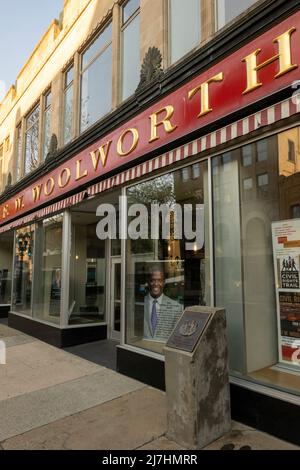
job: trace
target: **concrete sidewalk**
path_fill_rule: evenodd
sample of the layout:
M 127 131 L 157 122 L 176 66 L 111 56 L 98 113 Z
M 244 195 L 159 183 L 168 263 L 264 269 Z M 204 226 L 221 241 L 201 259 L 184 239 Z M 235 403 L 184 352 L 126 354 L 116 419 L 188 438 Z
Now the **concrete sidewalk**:
M 179 450 L 183 448 L 166 438 L 166 402 L 164 393 L 96 364 L 32 338 L 8 327 L 0 322 L 0 339 L 5 341 L 7 348 L 7 364 L 0 367 L 0 449 L 6 450 L 11 449 L 52 449 L 77 450 L 81 449 L 122 450 L 128 449 Z M 239 449 L 244 446 L 248 446 L 252 449 L 297 449 L 297 447 L 240 424 L 234 422 L 232 432 L 210 445 L 207 449 Z

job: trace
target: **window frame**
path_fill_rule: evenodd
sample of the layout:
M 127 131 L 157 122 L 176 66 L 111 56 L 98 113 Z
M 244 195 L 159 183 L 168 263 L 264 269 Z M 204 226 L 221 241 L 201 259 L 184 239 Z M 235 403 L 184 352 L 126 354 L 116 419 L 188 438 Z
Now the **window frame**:
M 83 130 L 81 124 L 82 102 L 82 81 L 83 75 L 94 62 L 111 46 L 112 48 L 112 57 L 113 55 L 113 18 L 114 17 L 110 16 L 99 29 L 95 33 L 84 46 L 79 52 L 79 62 L 78 99 L 78 116 L 77 121 L 78 131 L 78 135 L 81 135 L 106 116 L 113 108 L 113 102 L 111 102 L 111 109 L 106 113 L 94 122 L 90 124 Z M 84 68 L 83 65 L 83 57 L 85 53 L 99 37 L 105 30 L 110 24 L 112 28 L 112 33 L 110 41 L 105 44 L 93 57 Z M 111 87 L 112 85 L 112 76 L 111 78 Z
M 167 40 L 168 44 L 167 49 L 167 61 L 169 66 L 172 66 L 176 64 L 182 60 L 183 58 L 187 56 L 194 51 L 200 46 L 203 41 L 202 32 L 202 20 L 203 20 L 202 16 L 203 5 L 206 0 L 197 0 L 200 4 L 199 9 L 200 15 L 199 22 L 200 28 L 199 35 L 199 39 L 196 45 L 192 48 L 185 54 L 181 57 L 174 61 L 172 61 L 172 41 L 171 37 L 172 33 L 171 16 L 171 1 L 173 0 L 167 0 Z
M 62 132 L 61 137 L 63 146 L 68 145 L 74 138 L 74 125 L 75 103 L 75 88 L 76 84 L 75 75 L 76 74 L 75 61 L 72 61 L 69 66 L 64 69 L 62 73 L 63 75 L 63 81 L 62 85 L 63 99 L 62 122 Z M 71 88 L 73 89 L 72 96 L 72 105 L 71 128 L 71 135 L 70 140 L 66 143 L 65 136 L 65 121 L 66 99 L 66 94 Z M 68 72 L 73 68 L 73 77 L 70 83 L 66 85 L 66 79 Z
M 120 77 L 118 91 L 119 98 L 120 103 L 128 99 L 131 95 L 125 98 L 123 96 L 123 88 L 124 66 L 123 60 L 124 58 L 124 32 L 129 25 L 140 15 L 141 11 L 141 2 L 139 2 L 139 6 L 131 15 L 125 22 L 123 21 L 124 11 L 124 7 L 128 4 L 130 0 L 124 0 L 120 7 L 120 36 L 121 34 L 120 41 Z M 141 52 L 141 41 L 139 46 L 140 54 Z
M 230 21 L 226 22 L 226 14 L 225 16 L 226 10 L 225 0 L 223 0 L 224 4 L 224 9 L 223 7 L 224 13 L 224 23 L 222 20 L 222 24 L 223 25 L 219 26 L 219 1 L 221 0 L 213 0 L 214 4 L 214 9 L 215 13 L 214 18 L 215 16 L 215 34 L 224 28 L 225 28 L 233 22 L 239 17 L 245 13 L 248 9 L 255 7 L 255 3 L 256 3 L 260 0 L 254 0 L 252 4 L 231 19 Z
M 25 148 L 24 143 L 24 120 L 22 119 L 17 125 L 15 131 L 15 137 L 14 160 L 14 176 L 15 182 L 17 182 L 22 179 L 22 178 L 24 174 L 24 152 Z M 18 148 L 20 144 L 20 154 L 18 154 Z M 20 136 L 18 133 L 19 129 L 20 131 Z M 18 166 L 19 168 L 19 176 L 18 173 Z
M 198 0 L 199 4 L 200 2 L 199 8 L 200 16 L 199 20 L 200 30 L 199 39 L 198 43 L 185 54 L 174 62 L 172 62 L 171 51 L 171 0 L 165 0 L 165 30 L 166 32 L 164 36 L 166 44 L 165 48 L 166 56 L 166 60 L 168 67 L 173 66 L 182 60 L 203 45 L 211 36 L 217 32 L 216 27 L 216 17 L 215 0 Z
M 52 132 L 51 134 L 52 118 L 52 90 L 51 85 L 47 89 L 42 95 L 42 107 L 41 105 L 42 115 L 41 119 L 42 121 L 42 130 L 40 139 L 41 143 L 41 147 L 39 159 L 39 163 L 41 163 L 45 161 L 48 151 L 46 154 L 45 151 L 45 146 L 46 128 L 45 130 L 46 122 L 46 114 L 49 109 L 50 111 L 50 136 L 49 145 L 50 143 L 51 138 Z M 50 94 L 51 98 L 50 105 L 47 106 L 47 98 Z
M 23 142 L 24 140 L 23 149 L 22 175 L 23 176 L 29 175 L 34 169 L 26 173 L 26 140 L 27 132 L 38 122 L 39 133 L 38 134 L 38 163 L 37 168 L 40 163 L 41 159 L 41 131 L 42 125 L 41 121 L 42 117 L 41 103 L 41 99 L 40 97 L 26 114 L 25 113 L 24 121 Z M 33 114 L 37 107 L 39 107 L 39 116 L 37 120 L 32 124 L 28 128 L 27 126 L 27 122 L 30 116 Z
M 294 141 L 290 139 L 287 140 L 288 144 L 288 156 L 287 158 L 288 162 L 293 163 L 291 164 L 296 164 L 296 146 Z M 294 152 L 289 151 L 291 150 L 291 146 L 293 151 Z M 290 158 L 290 157 L 292 153 L 292 158 Z

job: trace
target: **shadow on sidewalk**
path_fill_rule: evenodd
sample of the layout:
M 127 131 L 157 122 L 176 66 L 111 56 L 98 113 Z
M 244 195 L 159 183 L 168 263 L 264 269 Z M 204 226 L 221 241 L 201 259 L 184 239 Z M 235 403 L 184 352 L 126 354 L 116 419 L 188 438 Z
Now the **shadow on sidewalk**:
M 75 346 L 64 348 L 67 352 L 76 355 L 82 358 L 113 370 L 116 370 L 116 346 L 119 344 L 118 341 L 110 340 L 104 340 Z

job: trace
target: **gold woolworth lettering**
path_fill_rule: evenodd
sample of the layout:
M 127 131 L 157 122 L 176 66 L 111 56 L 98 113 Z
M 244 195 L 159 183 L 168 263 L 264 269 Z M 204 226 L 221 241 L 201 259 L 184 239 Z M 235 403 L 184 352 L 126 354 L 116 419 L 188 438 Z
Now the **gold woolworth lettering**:
M 74 157 L 57 172 L 47 175 L 44 180 L 40 181 L 12 199 L 0 205 L 0 216 L 2 221 L 15 215 L 26 211 L 39 202 L 44 202 L 48 198 L 61 195 L 67 192 L 69 186 L 74 187 L 74 183 L 89 181 L 101 173 L 101 169 L 105 169 L 112 160 L 111 170 L 118 167 L 118 160 L 128 157 L 136 150 L 146 153 L 153 149 L 152 143 L 159 141 L 179 129 L 182 135 L 183 128 L 186 124 L 185 115 L 194 120 L 195 128 L 199 128 L 198 120 L 215 111 L 212 106 L 214 93 L 220 96 L 220 87 L 227 89 L 230 79 L 231 71 L 224 72 L 220 63 L 220 72 L 206 75 L 206 79 L 199 80 L 199 84 L 194 80 L 190 90 L 186 87 L 173 95 L 174 102 L 163 106 L 159 103 L 156 110 L 149 115 L 145 112 L 140 115 L 141 119 L 134 118 L 133 123 L 129 126 L 113 132 L 111 139 L 105 138 L 97 147 L 81 157 Z M 244 58 L 238 57 L 238 63 L 232 62 L 243 81 L 240 91 L 236 91 L 236 99 L 239 94 L 246 95 L 263 86 L 264 80 L 260 81 L 259 71 L 263 69 L 267 71 L 270 64 L 277 63 L 277 73 L 271 72 L 266 80 L 271 82 L 298 68 L 292 57 L 292 44 L 297 42 L 292 40 L 296 31 L 296 27 L 291 27 L 284 32 L 274 38 L 275 34 L 264 41 L 264 47 L 255 49 Z M 267 59 L 265 54 L 267 41 L 277 49 L 277 53 Z M 180 116 L 176 115 L 176 106 L 182 106 Z M 199 102 L 199 108 L 195 107 L 196 98 Z M 162 143 L 167 144 L 167 138 Z M 265 60 L 258 60 L 261 56 Z M 217 103 L 213 106 L 217 110 Z M 188 115 L 192 109 L 192 116 Z M 222 106 L 221 100 L 218 106 Z
M 273 42 L 278 44 L 279 53 L 274 56 L 270 58 L 261 64 L 257 64 L 257 58 L 261 51 L 261 49 L 256 50 L 244 58 L 243 60 L 246 64 L 247 74 L 247 87 L 242 94 L 246 94 L 264 85 L 258 81 L 258 71 L 262 69 L 273 62 L 278 60 L 279 64 L 279 72 L 275 76 L 275 78 L 278 78 L 290 71 L 298 67 L 296 64 L 292 64 L 291 49 L 291 36 L 297 29 L 293 27 L 284 33 L 273 40 Z
M 133 152 L 137 147 L 139 140 L 139 134 L 137 129 L 135 128 L 132 128 L 125 130 L 119 138 L 118 140 L 117 147 L 117 152 L 119 156 L 126 156 Z M 125 139 L 126 135 L 127 135 L 130 134 L 132 139 L 132 142 L 130 147 L 127 151 L 123 150 L 123 143 Z
M 190 100 L 196 95 L 199 90 L 200 92 L 201 101 L 200 104 L 200 113 L 198 114 L 198 118 L 199 118 L 213 111 L 214 110 L 210 107 L 209 92 L 209 84 L 216 82 L 222 82 L 224 78 L 224 76 L 222 72 L 221 72 L 200 85 L 189 91 L 188 96 L 189 100 Z

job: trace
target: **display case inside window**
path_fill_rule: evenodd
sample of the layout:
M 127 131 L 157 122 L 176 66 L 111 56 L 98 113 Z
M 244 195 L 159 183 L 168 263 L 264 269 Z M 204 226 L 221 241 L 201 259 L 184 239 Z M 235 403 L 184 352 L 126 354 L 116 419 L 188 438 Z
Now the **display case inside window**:
M 128 235 L 126 255 L 126 343 L 161 354 L 167 340 L 186 306 L 195 305 L 210 305 L 210 283 L 208 227 L 207 178 L 207 162 L 202 162 L 199 167 L 199 172 L 187 181 L 180 170 L 170 173 L 130 187 L 127 192 L 128 210 Z

